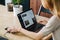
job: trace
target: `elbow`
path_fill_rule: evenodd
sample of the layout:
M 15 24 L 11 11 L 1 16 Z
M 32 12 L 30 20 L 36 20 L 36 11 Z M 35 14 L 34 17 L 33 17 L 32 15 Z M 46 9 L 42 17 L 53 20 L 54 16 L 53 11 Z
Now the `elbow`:
M 35 40 L 41 40 L 43 38 L 36 37 Z
M 34 39 L 36 40 L 40 40 L 42 39 L 36 38 Z
M 33 39 L 38 40 L 40 40 L 43 39 L 38 36 L 37 36 Z
M 32 39 L 36 40 L 40 40 L 40 36 L 39 38 L 37 34 L 35 36 L 31 37 Z
M 44 38 L 43 34 L 40 34 L 38 32 L 35 38 L 35 40 L 42 40 L 43 36 Z

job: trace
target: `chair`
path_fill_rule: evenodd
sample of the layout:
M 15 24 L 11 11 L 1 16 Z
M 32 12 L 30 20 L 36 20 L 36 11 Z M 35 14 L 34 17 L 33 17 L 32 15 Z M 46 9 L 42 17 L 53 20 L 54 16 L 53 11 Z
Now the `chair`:
M 45 9 L 41 4 L 40 7 L 37 15 L 38 15 L 50 18 L 52 15 L 50 11 L 51 10 Z

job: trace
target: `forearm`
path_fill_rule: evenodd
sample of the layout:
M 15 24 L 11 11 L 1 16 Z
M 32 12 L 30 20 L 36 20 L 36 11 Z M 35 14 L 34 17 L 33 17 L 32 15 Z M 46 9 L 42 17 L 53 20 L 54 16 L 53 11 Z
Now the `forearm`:
M 47 36 L 42 39 L 44 40 L 48 40 L 52 37 L 52 33 Z
M 29 37 L 34 39 L 37 40 L 42 38 L 42 34 L 40 34 L 28 31 L 24 29 L 22 29 L 19 31 Z
M 50 34 L 47 36 L 46 35 L 46 39 L 48 39 L 48 40 L 52 37 L 52 33 Z
M 35 39 L 37 35 L 37 33 L 31 32 L 24 29 L 22 29 L 19 31 L 27 36 L 32 38 Z

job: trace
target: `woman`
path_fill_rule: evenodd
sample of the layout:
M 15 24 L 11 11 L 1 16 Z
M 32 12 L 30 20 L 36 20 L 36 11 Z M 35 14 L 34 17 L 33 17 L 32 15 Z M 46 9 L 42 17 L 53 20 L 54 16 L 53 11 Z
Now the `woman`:
M 29 37 L 30 37 L 36 40 L 40 40 L 44 37 L 51 33 L 53 33 L 53 40 L 60 40 L 60 7 L 59 3 L 60 5 L 60 0 L 41 0 L 41 2 L 44 8 L 49 9 L 52 13 L 53 15 L 50 19 L 46 25 L 47 26 L 45 26 L 37 33 L 31 32 L 26 30 L 21 27 L 20 28 L 14 27 L 9 27 L 7 31 L 14 32 L 20 32 L 28 36 Z

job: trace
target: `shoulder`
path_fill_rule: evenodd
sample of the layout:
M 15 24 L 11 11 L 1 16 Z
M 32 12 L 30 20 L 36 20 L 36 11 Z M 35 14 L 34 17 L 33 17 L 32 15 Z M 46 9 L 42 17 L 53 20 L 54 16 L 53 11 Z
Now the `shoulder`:
M 54 15 L 54 16 L 51 17 L 46 25 L 54 25 L 59 23 L 60 25 L 60 19 L 58 19 L 58 17 Z
M 50 19 L 49 21 L 60 21 L 60 19 L 55 15 L 53 15 Z
M 57 19 L 57 16 L 53 15 L 50 19 L 50 20 L 53 19 Z

